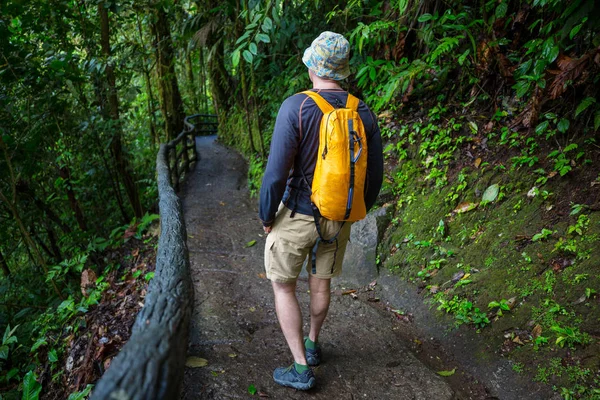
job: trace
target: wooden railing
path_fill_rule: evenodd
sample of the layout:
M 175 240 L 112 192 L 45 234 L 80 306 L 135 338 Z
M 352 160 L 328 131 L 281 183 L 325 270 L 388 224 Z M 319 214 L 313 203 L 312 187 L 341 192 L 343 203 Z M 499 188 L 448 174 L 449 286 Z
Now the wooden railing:
M 161 228 L 157 253 L 155 274 L 149 285 L 143 308 L 139 312 L 132 329 L 132 335 L 93 390 L 92 400 L 109 399 L 147 400 L 158 399 L 178 399 L 182 380 L 188 342 L 189 325 L 193 303 L 193 289 L 190 275 L 188 251 L 186 241 L 187 236 L 181 203 L 176 193 L 182 180 L 198 159 L 195 141 L 195 134 L 216 128 L 215 123 L 204 125 L 210 116 L 198 114 L 186 117 L 184 131 L 169 143 L 161 144 L 157 157 L 157 174 Z

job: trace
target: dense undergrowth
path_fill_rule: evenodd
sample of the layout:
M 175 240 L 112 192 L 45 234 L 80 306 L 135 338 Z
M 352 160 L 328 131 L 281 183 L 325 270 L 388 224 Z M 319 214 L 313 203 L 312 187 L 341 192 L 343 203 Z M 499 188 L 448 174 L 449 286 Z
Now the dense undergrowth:
M 474 111 L 464 114 L 431 107 L 427 114 L 418 110 L 410 116 L 419 116 L 418 122 L 390 121 L 385 129 L 388 174 L 383 196 L 395 209 L 392 224 L 379 250 L 381 264 L 417 285 L 424 297 L 435 309 L 454 316 L 456 326 L 465 325 L 477 330 L 493 351 L 514 360 L 513 369 L 519 373 L 527 373 L 535 380 L 551 384 L 566 398 L 594 398 L 600 394 L 599 355 L 600 311 L 598 264 L 600 260 L 600 196 L 600 165 L 591 161 L 599 159 L 600 151 L 589 138 L 580 138 L 579 150 L 586 152 L 578 162 L 568 163 L 572 170 L 562 175 L 549 150 L 534 152 L 541 160 L 530 166 L 520 164 L 520 150 L 529 139 L 541 140 L 535 133 L 515 135 L 511 143 L 502 137 L 501 131 L 508 122 L 491 114 L 479 124 L 472 122 L 477 117 L 486 117 Z
M 50 273 L 47 279 L 54 279 L 62 288 L 63 298 L 42 300 L 31 284 L 14 279 L 2 281 L 2 290 L 12 303 L 6 304 L 7 310 L 2 318 L 10 318 L 12 324 L 6 326 L 0 349 L 0 364 L 3 372 L 0 382 L 3 399 L 65 399 L 74 400 L 86 398 L 95 382 L 109 365 L 111 360 L 129 338 L 132 324 L 143 302 L 147 283 L 153 278 L 157 241 L 156 228 L 151 228 L 158 215 L 148 213 L 142 220 L 113 229 L 108 238 L 96 237 L 90 240 L 87 247 L 73 249 L 74 256 L 50 267 Z M 16 276 L 36 282 L 34 278 L 21 274 Z
M 393 208 L 393 220 L 379 251 L 380 263 L 413 283 L 433 309 L 453 317 L 460 329 L 474 329 L 495 353 L 511 358 L 514 371 L 551 386 L 566 399 L 600 398 L 600 282 L 598 265 L 600 260 L 600 145 L 598 135 L 600 116 L 598 89 L 600 66 L 600 7 L 592 1 L 491 1 L 474 4 L 467 2 L 413 2 L 408 0 L 366 8 L 354 3 L 344 8 L 335 6 L 327 14 L 330 29 L 345 33 L 353 45 L 354 75 L 344 86 L 365 100 L 378 114 L 385 148 L 386 180 L 380 201 Z M 268 146 L 276 109 L 284 98 L 311 85 L 298 56 L 276 73 L 266 77 L 260 93 L 264 139 Z M 257 194 L 265 162 L 259 154 L 250 152 L 241 109 L 233 108 L 224 123 L 220 139 L 249 153 L 249 183 L 252 194 Z M 309 43 L 303 34 L 299 47 Z

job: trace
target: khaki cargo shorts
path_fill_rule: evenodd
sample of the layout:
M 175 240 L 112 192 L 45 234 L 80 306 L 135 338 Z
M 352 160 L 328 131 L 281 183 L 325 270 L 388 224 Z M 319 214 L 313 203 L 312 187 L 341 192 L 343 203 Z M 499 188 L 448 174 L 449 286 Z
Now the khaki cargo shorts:
M 291 218 L 291 210 L 281 204 L 271 230 L 267 237 L 265 247 L 265 266 L 267 278 L 274 282 L 283 283 L 291 283 L 296 281 L 301 271 L 304 261 L 308 259 L 306 268 L 309 274 L 321 279 L 328 279 L 341 273 L 343 259 L 350 233 L 352 222 L 345 222 L 342 227 L 342 222 L 332 221 L 321 218 L 320 222 L 322 234 L 325 239 L 331 238 L 340 230 L 337 243 L 328 244 L 320 242 L 317 250 L 316 261 L 316 274 L 312 270 L 312 250 L 319 236 L 316 227 L 313 217 L 297 213 Z

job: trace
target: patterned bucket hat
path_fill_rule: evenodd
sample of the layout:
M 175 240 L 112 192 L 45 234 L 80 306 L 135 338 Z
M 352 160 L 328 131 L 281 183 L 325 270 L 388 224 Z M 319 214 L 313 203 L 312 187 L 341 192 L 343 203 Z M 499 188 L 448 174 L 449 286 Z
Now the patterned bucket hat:
M 342 80 L 346 78 L 350 75 L 349 64 L 349 42 L 345 39 L 343 35 L 328 31 L 325 31 L 319 35 L 305 51 L 302 59 L 303 63 L 319 77 L 335 80 Z

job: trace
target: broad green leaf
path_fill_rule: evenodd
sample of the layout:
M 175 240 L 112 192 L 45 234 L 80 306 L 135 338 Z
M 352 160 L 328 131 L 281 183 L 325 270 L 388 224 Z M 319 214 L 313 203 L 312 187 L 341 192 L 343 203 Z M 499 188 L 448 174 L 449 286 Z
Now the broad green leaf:
M 547 129 L 549 125 L 549 121 L 543 121 L 542 123 L 538 124 L 536 128 L 535 129 L 535 133 L 538 135 L 542 135 Z
M 495 14 L 496 18 L 499 19 L 504 18 L 508 9 L 508 4 L 504 2 L 502 2 L 496 7 Z
M 252 53 L 248 50 L 244 50 L 242 54 L 244 59 L 249 63 L 252 63 L 253 57 Z
M 55 349 L 53 349 L 49 352 L 48 353 L 48 360 L 52 363 L 54 363 L 58 361 L 58 358 L 57 353 Z
M 33 371 L 29 371 L 25 376 L 23 380 L 23 389 L 22 400 L 38 400 L 42 387 L 37 381 L 37 377 Z
M 498 196 L 499 192 L 499 185 L 497 184 L 493 184 L 486 189 L 483 195 L 482 200 L 483 201 L 491 202 L 495 201 Z
M 584 111 L 592 104 L 596 102 L 596 99 L 592 97 L 587 97 L 579 104 L 576 110 L 575 114 L 575 118 Z
M 587 17 L 582 20 L 582 23 L 581 23 L 577 25 L 572 28 L 569 34 L 569 38 L 572 40 L 578 33 L 581 29 L 586 21 L 587 21 Z
M 258 52 L 257 45 L 253 42 L 252 41 L 249 45 L 249 49 L 250 51 L 253 55 L 257 55 L 257 50 Z
M 432 19 L 433 18 L 431 14 L 427 13 L 426 13 L 418 17 L 418 22 L 426 22 Z
M 233 67 L 237 67 L 239 63 L 240 59 L 240 52 L 239 50 L 235 50 L 232 55 L 232 63 Z
M 237 45 L 245 40 L 250 36 L 250 32 L 248 30 L 247 32 L 246 32 L 239 38 L 237 40 L 235 44 L 236 45 Z
M 555 46 L 551 48 L 548 54 L 547 60 L 549 64 L 555 61 L 559 54 L 559 47 L 557 46 Z
M 444 371 L 438 371 L 437 373 L 438 375 L 446 377 L 454 375 L 456 371 L 456 368 L 453 368 L 455 369 Z
M 270 37 L 267 35 L 263 33 L 259 33 L 258 35 L 257 33 L 257 39 L 265 43 L 270 43 Z
M 557 128 L 559 132 L 564 133 L 568 130 L 570 125 L 570 121 L 568 119 L 562 118 L 557 125 Z
M 252 240 L 248 242 L 245 247 L 247 248 L 250 247 L 254 246 L 256 244 L 256 240 Z
M 47 344 L 45 337 L 41 337 L 43 338 L 40 338 L 35 342 L 31 348 L 30 352 L 34 352 L 35 351 L 41 346 Z
M 3 346 L 0 346 L 0 359 L 5 360 L 7 360 L 9 355 L 9 350 L 10 352 L 9 346 L 5 345 L 1 345 Z
M 70 394 L 67 400 L 84 400 L 90 393 L 94 385 L 88 384 L 84 390 L 80 392 L 77 392 Z
M 265 17 L 262 26 L 263 31 L 267 32 L 271 30 L 273 26 L 272 21 L 269 17 Z

